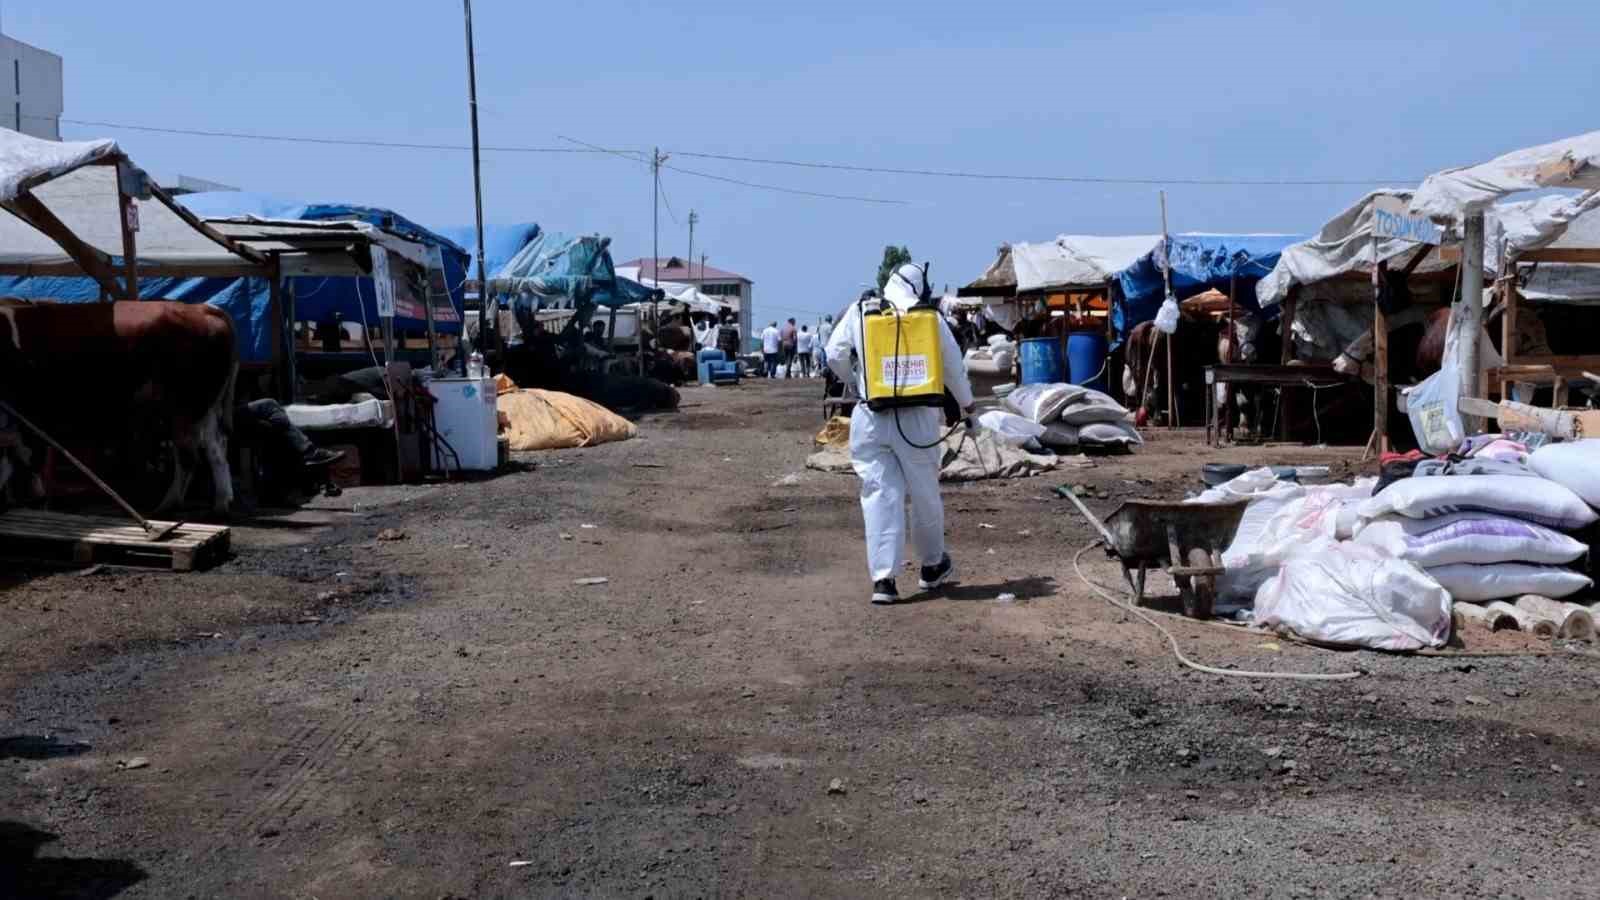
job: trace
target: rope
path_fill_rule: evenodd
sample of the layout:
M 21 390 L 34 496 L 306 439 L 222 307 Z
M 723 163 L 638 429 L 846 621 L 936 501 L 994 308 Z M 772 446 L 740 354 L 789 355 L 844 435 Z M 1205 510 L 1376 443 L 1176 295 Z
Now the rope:
M 1256 671 L 1223 669 L 1196 663 L 1184 656 L 1174 635 L 1156 619 L 1132 604 L 1119 600 L 1108 591 L 1088 579 L 1081 568 L 1081 560 L 1085 553 L 1104 544 L 1104 540 L 1097 540 L 1079 550 L 1073 560 L 1074 569 L 1080 580 L 1089 588 L 1114 607 L 1137 616 L 1158 630 L 1166 639 L 1175 658 L 1185 666 L 1203 673 L 1235 677 L 1311 681 L 1344 681 L 1359 678 L 1362 673 L 1354 671 L 1336 674 Z

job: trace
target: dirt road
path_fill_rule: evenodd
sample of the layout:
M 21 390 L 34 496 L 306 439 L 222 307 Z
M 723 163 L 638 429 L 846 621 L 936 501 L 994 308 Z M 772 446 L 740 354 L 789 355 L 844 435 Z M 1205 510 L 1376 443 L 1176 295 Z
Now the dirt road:
M 1153 630 L 1114 611 L 1077 582 L 1071 558 L 1092 536 L 1051 487 L 1081 481 L 1117 497 L 1182 493 L 1202 461 L 1261 458 L 1262 452 L 1206 453 L 1193 438 L 1159 435 L 1139 454 L 1044 478 L 948 487 L 949 534 L 964 582 L 942 596 L 890 608 L 869 607 L 855 480 L 802 469 L 819 418 L 813 386 L 753 383 L 734 390 L 687 390 L 682 413 L 646 419 L 635 442 L 523 458 L 526 470 L 478 483 L 362 490 L 240 527 L 236 559 L 208 573 L 9 571 L 0 583 L 0 895 L 81 897 L 956 896 L 1596 896 L 1600 662 L 1576 658 L 1415 659 L 1319 651 L 1187 624 L 1175 629 L 1192 657 L 1239 668 L 1368 673 L 1353 683 L 1262 682 L 1199 675 L 1177 666 Z M 1345 463 L 1348 455 L 1279 450 L 1273 460 Z M 1090 575 L 1111 584 L 1114 573 L 1096 553 Z

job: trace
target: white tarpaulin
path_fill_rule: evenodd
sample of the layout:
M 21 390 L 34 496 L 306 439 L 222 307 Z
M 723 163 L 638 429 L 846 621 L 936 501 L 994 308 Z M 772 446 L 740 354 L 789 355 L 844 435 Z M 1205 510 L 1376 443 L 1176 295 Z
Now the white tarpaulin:
M 116 165 L 95 165 L 81 167 L 31 189 L 32 195 L 45 205 L 74 235 L 105 255 L 121 258 L 123 251 Z M 212 239 L 157 199 L 138 203 L 139 227 L 135 241 L 141 266 L 179 265 L 191 270 L 212 267 L 220 271 L 232 271 L 251 262 Z M 19 265 L 75 264 L 55 241 L 27 223 L 11 215 L 0 215 L 0 264 Z
M 1523 282 L 1519 290 L 1522 298 L 1533 301 L 1592 305 L 1600 302 L 1600 266 L 1579 264 L 1540 263 L 1523 275 Z
M 1158 246 L 1162 238 L 1158 235 L 1109 236 L 1075 235 L 1059 235 L 1053 242 L 1036 244 L 1018 243 L 1011 246 L 1012 261 L 1017 281 L 1016 289 L 1019 293 L 1056 288 L 1101 286 Z
M 76 142 L 59 142 L 39 139 L 7 129 L 0 129 L 0 202 L 12 201 L 24 190 L 59 177 L 81 167 L 105 158 L 117 156 L 120 152 L 115 142 L 108 139 Z
M 1311 284 L 1346 274 L 1370 271 L 1377 263 L 1402 257 L 1407 261 L 1425 245 L 1397 238 L 1373 241 L 1375 198 L 1386 196 L 1409 200 L 1412 196 L 1409 190 L 1385 189 L 1370 193 L 1324 225 L 1315 237 L 1285 248 L 1273 270 L 1256 284 L 1257 300 L 1263 308 L 1283 301 L 1295 285 Z M 1428 256 L 1414 271 L 1423 273 L 1447 269 L 1450 264 L 1441 260 L 1436 250 L 1430 250 Z
M 1478 165 L 1449 169 L 1429 176 L 1416 191 L 1410 206 L 1411 212 L 1448 224 L 1458 224 L 1465 212 L 1484 209 L 1505 195 L 1548 188 L 1600 189 L 1600 130 L 1585 134 L 1512 152 Z
M 1539 249 L 1600 249 L 1600 192 L 1576 196 L 1547 196 L 1526 200 L 1497 203 L 1485 213 L 1485 271 L 1500 270 L 1502 247 L 1514 259 L 1523 253 Z

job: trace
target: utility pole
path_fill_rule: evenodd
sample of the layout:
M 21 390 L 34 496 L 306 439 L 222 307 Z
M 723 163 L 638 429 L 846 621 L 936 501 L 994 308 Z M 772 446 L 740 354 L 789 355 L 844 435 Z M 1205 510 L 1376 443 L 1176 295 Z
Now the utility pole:
M 477 265 L 479 289 L 479 317 L 478 346 L 483 347 L 491 332 L 487 320 L 489 295 L 485 262 L 480 150 L 472 19 L 470 0 L 463 0 L 469 83 L 469 104 L 472 138 L 473 169 L 477 238 Z M 465 358 L 462 357 L 463 375 L 465 372 Z
M 692 268 L 694 257 L 694 230 L 698 220 L 697 213 L 691 208 L 687 218 L 689 229 L 689 251 L 686 260 L 686 272 L 692 282 Z
M 652 172 L 652 285 L 656 291 L 660 291 L 659 220 L 660 174 L 661 165 L 669 157 L 660 152 L 659 147 L 653 148 L 651 164 Z M 638 344 L 639 353 L 640 376 L 644 375 L 643 345 L 644 341 L 641 315 Z M 652 313 L 653 327 L 659 332 L 658 310 L 657 301 L 652 294 Z

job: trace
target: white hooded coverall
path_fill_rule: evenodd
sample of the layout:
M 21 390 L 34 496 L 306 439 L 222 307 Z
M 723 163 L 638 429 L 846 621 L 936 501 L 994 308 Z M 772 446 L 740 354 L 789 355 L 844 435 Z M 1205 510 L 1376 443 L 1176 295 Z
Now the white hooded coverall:
M 863 399 L 852 413 L 849 445 L 853 468 L 861 481 L 860 498 L 863 513 L 869 572 L 874 582 L 895 577 L 903 560 L 907 499 L 911 508 L 911 538 L 918 561 L 924 566 L 936 566 L 945 554 L 944 520 L 938 482 L 943 450 L 938 441 L 945 428 L 942 408 L 918 407 L 872 411 Z M 827 365 L 842 380 L 855 380 L 858 395 L 864 398 L 867 390 L 856 360 L 864 357 L 860 303 L 853 303 L 831 333 L 825 349 Z M 963 410 L 973 405 L 973 397 L 959 344 L 940 316 L 942 382 Z M 915 303 L 922 284 L 922 269 L 907 263 L 885 285 L 884 297 L 904 311 Z M 911 443 L 934 446 L 920 449 Z

